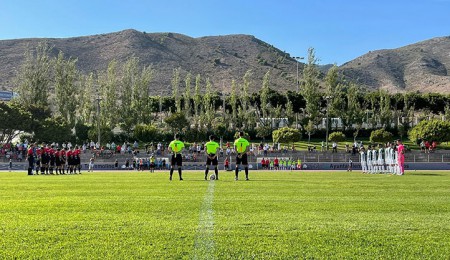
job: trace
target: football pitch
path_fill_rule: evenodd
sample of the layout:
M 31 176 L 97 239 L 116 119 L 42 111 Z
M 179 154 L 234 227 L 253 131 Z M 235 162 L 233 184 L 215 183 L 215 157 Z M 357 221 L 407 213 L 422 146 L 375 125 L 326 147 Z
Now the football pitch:
M 204 181 L 202 171 L 185 171 L 180 182 L 175 172 L 173 181 L 168 181 L 168 172 L 98 172 L 67 176 L 26 176 L 26 172 L 0 172 L 0 258 L 5 259 L 291 259 L 450 259 L 450 172 L 425 171 L 407 172 L 406 176 L 364 175 L 358 172 L 330 171 L 326 172 L 250 171 L 250 181 L 234 181 L 234 173 L 220 171 L 219 181 Z M 242 171 L 239 179 L 245 179 Z

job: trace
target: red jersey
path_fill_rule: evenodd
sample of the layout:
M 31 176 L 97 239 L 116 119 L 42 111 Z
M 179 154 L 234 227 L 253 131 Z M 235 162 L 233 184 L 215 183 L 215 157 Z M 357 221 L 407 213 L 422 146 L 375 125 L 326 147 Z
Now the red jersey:
M 279 164 L 279 160 L 277 158 L 274 160 L 274 164 L 277 165 Z
M 33 148 L 29 148 L 27 152 L 28 157 L 29 156 L 33 156 Z

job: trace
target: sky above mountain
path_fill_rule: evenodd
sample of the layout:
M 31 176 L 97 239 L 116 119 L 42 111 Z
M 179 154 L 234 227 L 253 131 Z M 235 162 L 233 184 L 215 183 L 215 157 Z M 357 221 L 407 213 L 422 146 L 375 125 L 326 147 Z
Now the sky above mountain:
M 107 33 L 128 29 L 134 29 L 150 33 L 157 32 L 172 32 L 184 34 L 193 37 L 234 34 L 250 34 L 294 56 L 306 57 L 309 46 L 314 48 L 320 64 L 335 63 L 339 65 L 373 50 L 396 48 L 431 38 L 450 35 L 450 0 L 381 0 L 377 1 L 361 0 L 282 0 L 278 1 L 260 0 L 202 0 L 141 1 L 133 0 L 128 1 L 110 0 L 67 0 L 63 1 L 49 0 L 35 0 L 12 1 L 0 0 L 0 40 L 10 39 L 43 37 L 50 38 L 71 37 Z

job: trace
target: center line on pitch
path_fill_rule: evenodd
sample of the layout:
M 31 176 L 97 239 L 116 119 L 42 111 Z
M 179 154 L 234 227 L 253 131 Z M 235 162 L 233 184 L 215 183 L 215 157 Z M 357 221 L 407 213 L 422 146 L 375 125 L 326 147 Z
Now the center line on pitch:
M 214 259 L 214 246 L 215 248 L 214 239 L 214 218 L 213 203 L 214 195 L 215 181 L 210 181 L 200 210 L 199 220 L 199 224 L 197 229 L 194 247 L 194 259 Z

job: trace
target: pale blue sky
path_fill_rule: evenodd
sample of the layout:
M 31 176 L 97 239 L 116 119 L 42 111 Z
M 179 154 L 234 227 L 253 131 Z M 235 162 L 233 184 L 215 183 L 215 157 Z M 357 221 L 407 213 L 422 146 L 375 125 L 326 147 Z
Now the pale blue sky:
M 186 0 L 149 0 L 145 1 L 129 0 L 89 0 L 0 0 L 0 40 L 5 39 L 40 37 L 70 37 L 113 32 L 131 28 L 149 33 L 156 32 L 171 32 L 180 33 L 193 37 L 233 34 L 250 34 L 294 56 L 305 56 L 309 47 L 314 47 L 321 64 L 334 63 L 340 65 L 372 50 L 395 48 L 436 37 L 450 36 L 450 0 L 381 0 L 377 1 L 371 0 L 296 0 L 261 1 L 229 0 L 190 1 Z

